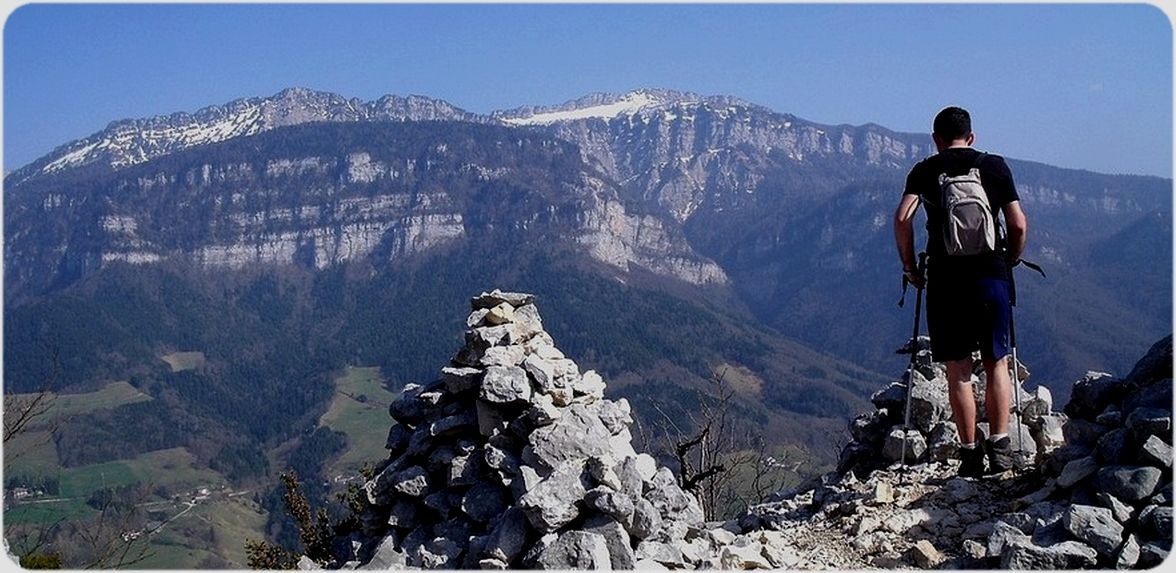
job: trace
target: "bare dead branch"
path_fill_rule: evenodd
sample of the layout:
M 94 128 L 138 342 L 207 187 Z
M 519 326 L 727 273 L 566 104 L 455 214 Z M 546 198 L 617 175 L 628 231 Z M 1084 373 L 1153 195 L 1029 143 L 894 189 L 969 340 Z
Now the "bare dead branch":
M 38 390 L 30 396 L 5 395 L 3 430 L 2 443 L 6 444 L 14 438 L 20 435 L 27 429 L 29 424 L 46 413 L 52 406 L 55 399 L 52 389 L 57 380 L 59 373 L 56 349 L 51 358 L 51 370 L 49 375 Z

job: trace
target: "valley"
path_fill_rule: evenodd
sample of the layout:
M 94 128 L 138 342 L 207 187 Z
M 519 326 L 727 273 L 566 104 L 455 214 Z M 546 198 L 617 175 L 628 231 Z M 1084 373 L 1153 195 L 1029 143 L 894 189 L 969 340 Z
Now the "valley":
M 795 481 L 828 471 L 837 459 L 847 423 L 905 364 L 894 352 L 909 334 L 910 312 L 893 306 L 900 292 L 889 222 L 907 168 L 929 151 L 925 136 L 866 126 L 822 125 L 734 98 L 655 90 L 596 95 L 559 105 L 475 115 L 430 98 L 386 98 L 361 105 L 333 94 L 296 89 L 189 114 L 117 123 L 8 175 L 5 180 L 5 282 L 4 369 L 6 408 L 52 382 L 50 408 L 4 446 L 6 536 L 59 522 L 81 528 L 116 500 L 153 550 L 142 566 L 238 567 L 244 564 L 243 540 L 264 538 L 294 547 L 297 535 L 281 508 L 280 472 L 296 470 L 313 505 L 341 510 L 334 500 L 364 466 L 386 457 L 388 406 L 406 384 L 431 382 L 463 342 L 464 325 L 454 314 L 475 294 L 495 288 L 535 293 L 551 336 L 570 357 L 606 378 L 611 399 L 626 398 L 643 433 L 633 445 L 669 458 L 656 424 L 668 414 L 687 420 L 722 382 L 732 388 L 731 415 L 750 453 L 759 439 Z M 1040 383 L 1064 400 L 1073 380 L 1088 368 L 1124 373 L 1128 359 L 1171 330 L 1171 180 L 1060 169 L 1010 158 L 1034 232 L 1030 258 L 1046 265 L 1048 278 L 1025 277 L 1017 316 L 1021 355 Z

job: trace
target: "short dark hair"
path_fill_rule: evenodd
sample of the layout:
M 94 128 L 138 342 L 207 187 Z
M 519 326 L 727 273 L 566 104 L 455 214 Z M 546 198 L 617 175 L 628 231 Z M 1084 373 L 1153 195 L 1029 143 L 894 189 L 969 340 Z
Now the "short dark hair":
M 933 124 L 933 133 L 948 141 L 960 139 L 972 132 L 970 115 L 965 109 L 953 106 L 945 108 L 936 115 Z

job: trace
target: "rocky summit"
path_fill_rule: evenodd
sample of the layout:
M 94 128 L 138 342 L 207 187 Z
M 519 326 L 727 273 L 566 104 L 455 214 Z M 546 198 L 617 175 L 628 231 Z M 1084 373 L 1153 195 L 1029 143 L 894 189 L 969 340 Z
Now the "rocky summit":
M 1166 559 L 1172 543 L 1172 488 L 1171 467 L 1172 337 L 1158 341 L 1125 379 L 1094 371 L 1075 383 L 1072 400 L 1060 412 L 1054 412 L 1047 392 L 1022 392 L 1020 417 L 1014 423 L 1026 434 L 1019 469 L 977 480 L 958 478 L 954 451 L 959 446 L 947 403 L 942 366 L 930 362 L 926 338 L 919 341 L 912 381 L 912 428 L 908 430 L 906 464 L 901 466 L 905 379 L 875 394 L 876 411 L 859 416 L 849 425 L 853 441 L 844 449 L 839 470 L 793 491 L 777 493 L 778 500 L 750 508 L 740 521 L 741 529 L 779 531 L 802 559 L 797 568 L 875 568 L 1131 569 L 1154 567 Z M 1020 364 L 1018 378 L 1023 382 L 1029 372 Z M 978 393 L 979 413 L 983 413 L 983 395 Z M 972 382 L 982 391 L 982 375 Z
M 646 454 L 637 454 L 630 441 L 631 410 L 627 401 L 604 398 L 605 382 L 595 371 L 581 371 L 576 362 L 564 355 L 545 331 L 532 295 L 495 291 L 472 298 L 464 345 L 432 384 L 407 386 L 389 410 L 395 422 L 386 443 L 392 457 L 365 486 L 368 505 L 362 516 L 363 530 L 352 539 L 356 551 L 341 564 L 363 568 L 634 568 L 673 559 L 685 563 L 680 547 L 690 545 L 686 537 L 703 533 L 703 513 L 696 499 L 679 488 L 673 473 Z
M 367 498 L 358 530 L 336 540 L 334 560 L 322 564 L 303 557 L 300 568 L 417 569 L 850 569 L 881 568 L 1134 569 L 1154 567 L 1166 559 L 1172 543 L 1172 337 L 1159 341 L 1124 379 L 1093 371 L 1074 384 L 1072 400 L 1058 413 L 1045 389 L 1023 390 L 1029 369 L 1018 363 L 1020 405 L 1011 429 L 1022 433 L 1015 470 L 976 479 L 958 477 L 956 430 L 950 421 L 943 367 L 930 361 L 928 339 L 911 340 L 907 350 L 916 354 L 910 374 L 874 394 L 876 410 L 854 418 L 838 469 L 751 507 L 735 519 L 707 523 L 696 497 L 681 488 L 672 470 L 632 446 L 630 404 L 606 398 L 607 383 L 596 371 L 581 371 L 545 331 L 533 295 L 495 290 L 472 298 L 464 345 L 431 384 L 409 384 L 389 409 L 394 420 L 386 444 L 390 454 L 363 488 Z M 973 378 L 979 410 L 983 414 L 983 373 Z M 911 390 L 911 422 L 906 428 L 902 415 L 908 384 Z

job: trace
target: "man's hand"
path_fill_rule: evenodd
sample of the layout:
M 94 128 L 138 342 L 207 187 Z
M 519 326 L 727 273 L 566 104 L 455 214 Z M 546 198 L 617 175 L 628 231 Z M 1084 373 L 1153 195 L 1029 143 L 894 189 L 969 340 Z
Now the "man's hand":
M 916 256 L 914 244 L 914 229 L 913 220 L 919 204 L 919 195 L 905 194 L 896 210 L 894 218 L 894 231 L 897 249 L 901 263 L 905 269 L 914 269 L 916 265 Z M 911 282 L 904 271 L 904 283 Z M 921 286 L 921 281 L 915 284 Z M 916 274 L 922 274 L 915 270 Z
M 925 277 L 921 269 L 917 268 L 908 268 L 903 271 L 904 282 L 905 281 L 920 289 L 924 288 L 925 284 Z

